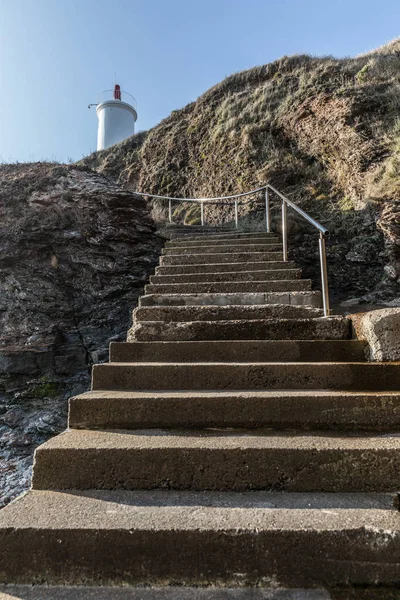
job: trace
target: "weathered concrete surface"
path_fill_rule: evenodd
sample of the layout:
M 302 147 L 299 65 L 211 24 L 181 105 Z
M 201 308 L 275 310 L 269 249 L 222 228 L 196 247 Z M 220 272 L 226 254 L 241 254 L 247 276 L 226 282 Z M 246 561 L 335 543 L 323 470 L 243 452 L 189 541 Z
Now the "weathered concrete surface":
M 349 580 L 362 584 L 395 584 L 399 581 L 400 525 L 398 514 L 391 506 L 392 495 L 366 495 L 254 493 L 238 494 L 202 493 L 98 491 L 80 493 L 36 492 L 26 495 L 0 513 L 0 580 L 21 583 L 38 582 L 39 573 L 44 574 L 48 583 L 95 584 L 162 584 L 208 585 L 224 581 L 225 585 L 286 585 L 305 586 L 320 585 L 321 579 L 328 585 L 347 584 Z
M 196 362 L 270 362 L 341 362 L 345 361 L 358 362 L 364 361 L 368 346 L 365 341 L 357 340 L 316 340 L 312 341 L 302 340 L 276 340 L 272 341 L 260 340 L 241 341 L 236 339 L 227 341 L 161 342 L 111 342 L 110 347 L 110 362 Z
M 244 588 L 209 587 L 203 588 L 166 586 L 162 587 L 130 587 L 106 586 L 102 587 L 86 586 L 0 586 L 0 600 L 331 600 L 332 597 L 328 591 L 320 589 Z
M 259 282 L 255 281 L 227 282 L 205 283 L 192 283 L 186 284 L 182 283 L 170 284 L 149 284 L 145 286 L 145 294 L 152 294 L 207 293 L 232 293 L 237 292 L 241 293 L 262 292 L 306 291 L 311 290 L 311 281 L 306 279 L 296 279 L 292 280 L 275 281 L 273 280 Z
M 240 253 L 232 252 L 230 253 L 215 253 L 211 254 L 196 253 L 184 255 L 164 255 L 160 257 L 160 265 L 180 265 L 193 264 L 216 263 L 249 262 L 278 261 L 282 261 L 282 252 L 244 252 Z
M 157 322 L 134 322 L 128 333 L 128 341 L 175 341 L 218 340 L 283 340 L 346 339 L 350 338 L 350 323 L 347 319 L 338 317 L 330 318 L 308 319 L 278 319 L 223 321 L 171 322 L 167 323 Z
M 207 232 L 203 231 L 194 232 L 184 232 L 185 235 L 173 233 L 167 235 L 171 243 L 193 241 L 195 242 L 200 241 L 206 241 L 208 244 L 210 239 L 214 241 L 239 240 L 243 238 L 249 238 L 253 239 L 264 238 L 273 238 L 277 237 L 277 233 L 257 232 L 237 232 L 233 229 L 229 230 L 223 230 L 217 231 L 214 229 Z
M 356 337 L 367 341 L 370 347 L 370 354 L 371 360 L 378 361 L 396 361 L 400 360 L 400 308 L 386 308 L 365 313 L 361 313 L 349 315 Z
M 150 277 L 150 283 L 154 284 L 183 283 L 201 283 L 225 281 L 265 281 L 272 280 L 297 279 L 301 277 L 301 269 L 284 269 L 280 270 L 276 269 L 271 271 L 263 270 L 259 271 L 235 272 L 213 273 L 188 274 L 176 275 L 155 275 Z
M 305 279 L 287 279 L 285 280 L 251 281 L 198 283 L 154 284 L 149 284 L 145 286 L 145 290 L 146 294 L 163 293 L 169 294 L 202 293 L 233 293 L 237 292 L 242 293 L 262 292 L 307 291 L 311 290 L 311 280 Z
M 323 432 L 318 433 L 274 432 L 268 430 L 244 431 L 208 430 L 198 431 L 140 430 L 97 431 L 70 430 L 48 441 L 36 450 L 32 485 L 34 489 L 155 489 L 244 491 L 249 490 L 270 490 L 294 492 L 389 492 L 400 488 L 400 437 L 396 434 L 353 433 L 345 436 Z
M 202 587 L 172 586 L 151 586 L 147 587 L 117 586 L 48 586 L 0 585 L 0 600 L 144 600 L 290 600 L 383 600 L 398 600 L 398 587 L 368 586 L 359 587 L 343 586 L 328 590 L 317 588 L 310 589 L 288 588 L 262 588 L 258 587 L 244 588 L 235 588 L 211 586 Z
M 316 430 L 327 429 L 339 431 L 376 430 L 394 431 L 400 427 L 400 392 L 304 391 L 222 391 L 164 392 L 94 391 L 79 395 L 70 400 L 69 426 L 73 428 L 89 429 L 93 428 L 120 429 L 151 428 L 194 428 L 227 427 L 247 428 L 270 427 L 276 429 L 290 428 Z
M 93 366 L 92 390 L 147 390 L 195 390 L 228 389 L 242 390 L 259 389 L 273 390 L 280 389 L 323 389 L 396 391 L 400 389 L 400 363 L 337 363 L 319 362 L 301 363 L 297 362 L 289 363 L 245 363 L 221 362 L 171 363 L 142 362 L 138 363 L 110 363 Z
M 217 243 L 223 245 L 230 245 L 231 247 L 252 245 L 257 244 L 283 244 L 277 235 L 266 234 L 262 236 L 255 237 L 250 234 L 249 235 L 236 238 L 222 238 L 213 236 L 209 236 L 208 239 L 186 240 L 188 239 L 167 241 L 165 245 L 166 249 L 189 247 L 206 247 Z
M 219 263 L 217 269 L 208 263 L 160 267 L 164 279 L 176 274 L 191 287 L 190 294 L 144 296 L 142 307 L 134 313 L 136 335 L 155 342 L 113 345 L 112 363 L 93 370 L 93 391 L 70 399 L 69 431 L 42 446 L 36 454 L 34 492 L 18 502 L 3 527 L 0 513 L 0 581 L 118 585 L 191 585 L 274 586 L 327 586 L 338 592 L 337 598 L 349 600 L 347 584 L 396 586 L 400 579 L 400 526 L 392 495 L 369 494 L 399 489 L 400 364 L 365 362 L 365 343 L 349 339 L 350 322 L 343 318 L 318 319 L 319 293 L 291 291 L 295 280 L 288 265 L 276 261 L 259 263 L 264 274 L 269 264 L 290 286 L 286 292 L 249 292 L 258 272 L 253 263 Z M 197 278 L 211 278 L 243 280 L 248 289 L 234 293 L 193 293 Z M 206 339 L 199 342 L 164 343 L 163 336 L 179 339 Z M 203 256 L 208 246 L 195 243 L 197 256 Z M 315 318 L 278 319 L 291 313 Z M 68 493 L 38 492 L 42 489 L 68 489 Z M 251 249 L 252 243 L 235 245 L 236 249 Z M 276 490 L 265 495 L 248 490 Z M 182 244 L 179 260 L 187 258 Z M 246 268 L 254 269 L 246 281 Z M 271 318 L 244 319 L 255 315 Z M 220 494 L 203 490 L 224 490 Z
M 142 296 L 139 301 L 139 306 L 202 306 L 215 305 L 220 306 L 231 305 L 287 304 L 287 305 L 315 307 L 320 308 L 322 305 L 321 293 L 318 291 L 296 291 L 292 292 L 247 293 L 245 292 L 238 293 L 198 294 L 150 294 Z
M 211 241 L 208 245 L 195 246 L 197 245 L 184 246 L 164 247 L 161 254 L 171 256 L 201 254 L 209 254 L 232 253 L 232 245 L 228 242 L 223 244 L 213 245 Z M 235 253 L 250 252 L 252 253 L 257 252 L 282 252 L 282 243 L 271 242 L 263 243 L 254 243 L 252 244 L 236 245 L 233 250 Z
M 142 307 L 136 308 L 133 312 L 133 319 L 135 322 L 148 321 L 154 321 L 177 322 L 243 320 L 247 319 L 252 320 L 259 320 L 271 318 L 302 319 L 318 318 L 323 316 L 323 309 L 299 305 L 275 304 L 267 304 L 263 305 L 205 306 L 162 306 Z
M 220 263 L 210 263 L 187 265 L 160 265 L 155 268 L 155 274 L 160 275 L 189 274 L 211 273 L 236 272 L 266 271 L 275 269 L 279 270 L 296 268 L 296 264 L 290 261 L 284 262 L 281 260 L 272 260 L 268 261 L 254 262 L 250 263 L 244 262 Z

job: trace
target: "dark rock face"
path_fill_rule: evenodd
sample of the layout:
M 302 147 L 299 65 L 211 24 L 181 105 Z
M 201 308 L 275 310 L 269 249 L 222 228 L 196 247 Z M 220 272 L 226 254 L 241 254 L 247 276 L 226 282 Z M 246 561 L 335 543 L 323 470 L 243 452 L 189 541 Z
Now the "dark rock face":
M 155 233 L 155 227 L 141 198 L 123 189 L 103 176 L 75 167 L 37 163 L 39 164 L 0 166 L 0 477 L 0 504 L 8 501 L 28 486 L 33 449 L 48 437 L 66 427 L 67 398 L 88 388 L 91 364 L 108 359 L 108 341 L 123 339 L 130 324 L 132 308 L 158 259 L 162 241 Z

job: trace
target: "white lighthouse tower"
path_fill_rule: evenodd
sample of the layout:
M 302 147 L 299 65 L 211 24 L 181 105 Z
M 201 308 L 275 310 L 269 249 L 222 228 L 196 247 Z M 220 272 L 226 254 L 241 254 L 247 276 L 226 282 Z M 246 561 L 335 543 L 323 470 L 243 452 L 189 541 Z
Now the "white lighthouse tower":
M 102 93 L 100 103 L 96 105 L 96 112 L 98 119 L 97 151 L 105 149 L 133 135 L 137 118 L 136 101 L 134 97 L 127 93 L 121 90 L 120 86 L 116 84 L 113 90 L 108 90 Z

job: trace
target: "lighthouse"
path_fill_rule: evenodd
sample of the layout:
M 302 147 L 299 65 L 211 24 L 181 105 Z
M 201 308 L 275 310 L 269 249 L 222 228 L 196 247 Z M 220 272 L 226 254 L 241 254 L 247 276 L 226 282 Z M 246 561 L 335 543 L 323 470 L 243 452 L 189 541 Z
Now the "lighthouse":
M 122 90 L 117 83 L 113 90 L 107 90 L 101 94 L 101 102 L 96 105 L 96 112 L 98 119 L 97 151 L 105 149 L 133 135 L 135 131 L 135 123 L 137 119 L 136 101 L 133 96 Z

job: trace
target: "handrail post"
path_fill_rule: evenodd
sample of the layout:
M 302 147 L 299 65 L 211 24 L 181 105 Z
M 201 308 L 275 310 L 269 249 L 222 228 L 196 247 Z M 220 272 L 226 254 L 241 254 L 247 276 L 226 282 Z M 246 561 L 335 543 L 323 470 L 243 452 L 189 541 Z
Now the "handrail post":
M 172 201 L 170 198 L 169 203 L 169 222 L 172 223 Z
M 235 200 L 235 224 L 236 230 L 238 227 L 238 202 L 239 201 Z
M 269 195 L 269 191 L 268 187 L 266 187 L 265 192 L 265 211 L 266 225 L 266 229 L 267 233 L 270 233 L 270 206 Z
M 325 235 L 320 231 L 319 245 L 320 261 L 321 272 L 322 292 L 323 304 L 324 316 L 327 317 L 331 314 L 329 298 L 328 275 L 327 269 L 326 250 L 325 239 Z
M 286 201 L 282 201 L 282 231 L 283 253 L 283 261 L 287 263 L 288 257 L 288 250 L 287 229 L 287 206 L 285 202 Z
M 201 225 L 204 226 L 204 204 L 205 203 L 201 202 Z

